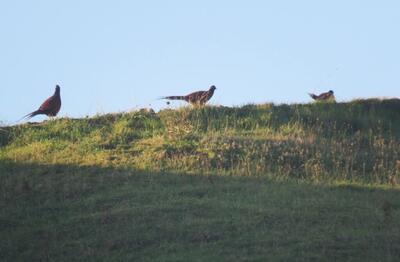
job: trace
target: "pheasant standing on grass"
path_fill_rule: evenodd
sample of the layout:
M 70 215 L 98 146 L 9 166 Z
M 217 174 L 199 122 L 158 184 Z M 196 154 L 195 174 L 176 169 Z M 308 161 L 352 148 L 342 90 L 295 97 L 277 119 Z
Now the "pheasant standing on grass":
M 319 95 L 317 95 L 310 93 L 309 94 L 311 98 L 317 101 L 324 101 L 331 100 L 335 100 L 334 92 L 331 90 L 327 91 L 329 92 L 322 93 Z
M 213 95 L 216 88 L 213 84 L 208 91 L 200 91 L 194 92 L 184 96 L 171 96 L 163 97 L 160 99 L 179 100 L 183 100 L 193 105 L 204 105 Z
M 29 119 L 37 115 L 41 115 L 42 114 L 52 117 L 56 116 L 59 111 L 61 107 L 60 86 L 56 84 L 55 92 L 54 94 L 43 102 L 39 108 L 39 109 L 24 116 L 22 119 L 27 118 Z

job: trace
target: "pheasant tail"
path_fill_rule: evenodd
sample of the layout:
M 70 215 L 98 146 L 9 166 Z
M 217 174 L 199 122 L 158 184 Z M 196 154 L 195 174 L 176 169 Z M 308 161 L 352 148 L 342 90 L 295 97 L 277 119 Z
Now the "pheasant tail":
M 166 96 L 168 97 L 163 97 L 162 99 L 177 100 L 184 100 L 187 98 L 184 96 Z
M 309 94 L 312 99 L 317 99 L 317 95 L 310 93 Z
M 39 114 L 40 114 L 44 113 L 40 110 L 36 110 L 36 111 L 30 113 L 24 116 L 17 121 L 18 122 L 24 119 L 30 119 L 35 116 Z

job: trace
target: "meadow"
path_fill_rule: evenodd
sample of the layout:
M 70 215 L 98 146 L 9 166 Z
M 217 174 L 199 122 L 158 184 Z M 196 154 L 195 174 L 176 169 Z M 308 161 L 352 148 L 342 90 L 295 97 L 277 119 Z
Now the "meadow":
M 400 199 L 399 195 L 400 163 L 400 99 L 383 100 L 369 99 L 342 103 L 282 104 L 247 105 L 239 107 L 214 107 L 166 109 L 156 113 L 149 109 L 77 119 L 63 118 L 44 122 L 2 127 L 0 131 L 0 234 L 0 260 L 5 261 L 100 261 L 136 260 L 141 261 L 262 261 L 269 260 L 324 261 L 341 260 L 364 261 L 396 261 L 400 255 Z

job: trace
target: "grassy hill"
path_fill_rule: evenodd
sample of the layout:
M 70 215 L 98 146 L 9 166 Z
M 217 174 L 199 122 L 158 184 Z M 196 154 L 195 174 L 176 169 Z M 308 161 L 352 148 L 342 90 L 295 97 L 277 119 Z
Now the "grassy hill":
M 28 124 L 5 128 L 0 134 L 0 159 L 4 161 L 47 164 L 62 164 L 107 166 L 156 171 L 184 172 L 204 174 L 263 175 L 285 178 L 290 177 L 315 181 L 343 180 L 357 182 L 386 184 L 399 178 L 400 158 L 400 100 L 361 100 L 348 103 L 324 104 L 276 105 L 269 104 L 259 105 L 249 105 L 237 108 L 219 107 L 207 107 L 199 109 L 183 108 L 179 110 L 164 110 L 156 114 L 151 109 L 128 113 L 110 114 L 84 119 L 60 119 L 39 124 Z
M 164 110 L 156 113 L 151 110 L 105 115 L 81 119 L 63 119 L 0 128 L 0 260 L 5 261 L 100 261 L 192 261 L 295 260 L 299 261 L 324 260 L 394 261 L 400 257 L 400 201 L 398 184 L 400 177 L 400 100 L 361 100 L 345 103 L 282 105 L 250 105 L 234 108 L 225 107 L 185 108 L 177 110 Z

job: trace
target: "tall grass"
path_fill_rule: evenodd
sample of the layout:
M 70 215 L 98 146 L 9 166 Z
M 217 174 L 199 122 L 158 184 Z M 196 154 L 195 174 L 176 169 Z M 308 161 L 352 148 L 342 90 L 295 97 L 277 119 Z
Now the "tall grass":
M 265 175 L 286 178 L 290 177 L 315 181 L 341 180 L 383 184 L 396 184 L 400 177 L 400 99 L 384 100 L 370 99 L 353 101 L 348 103 L 326 103 L 282 105 L 267 104 L 238 107 L 224 107 L 182 108 L 178 110 L 163 110 L 157 113 L 151 110 L 142 110 L 134 112 L 118 114 L 109 114 L 83 119 L 70 119 L 64 118 L 39 124 L 27 124 L 4 128 L 0 133 L 0 160 L 29 163 L 91 165 L 127 167 L 158 171 L 181 171 L 195 173 L 207 173 L 251 175 Z

